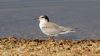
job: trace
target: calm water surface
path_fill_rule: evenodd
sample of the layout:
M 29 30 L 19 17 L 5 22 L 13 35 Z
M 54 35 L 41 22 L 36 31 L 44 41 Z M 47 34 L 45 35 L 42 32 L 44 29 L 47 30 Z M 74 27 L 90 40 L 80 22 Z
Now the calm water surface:
M 100 36 L 100 1 L 98 0 L 0 0 L 0 36 L 7 36 L 14 35 L 19 36 L 25 38 L 43 38 L 41 37 L 45 36 L 40 30 L 38 26 L 38 22 L 32 19 L 33 18 L 34 18 L 41 15 L 41 14 L 45 14 L 49 16 L 50 20 L 57 23 L 57 24 L 66 26 L 75 28 L 79 28 L 77 33 L 68 34 L 64 35 L 61 35 L 55 38 L 70 39 L 82 39 L 87 38 L 85 39 L 92 38 L 99 38 Z

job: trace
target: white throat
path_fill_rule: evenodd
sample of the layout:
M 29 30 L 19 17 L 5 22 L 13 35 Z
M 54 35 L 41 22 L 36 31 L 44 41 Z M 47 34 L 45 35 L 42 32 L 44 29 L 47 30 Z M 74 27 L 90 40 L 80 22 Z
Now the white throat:
M 46 26 L 44 25 L 48 23 L 49 22 L 45 19 L 40 19 L 42 20 L 38 20 L 40 21 L 39 26 L 41 30 L 42 28 L 42 27 Z
M 49 22 L 45 19 L 41 19 L 39 20 L 41 25 L 42 24 Z

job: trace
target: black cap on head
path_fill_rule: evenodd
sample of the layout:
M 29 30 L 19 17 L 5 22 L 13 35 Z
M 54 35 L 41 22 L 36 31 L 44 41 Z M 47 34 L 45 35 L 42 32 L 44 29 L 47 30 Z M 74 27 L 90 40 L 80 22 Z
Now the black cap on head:
M 42 18 L 45 18 L 49 23 L 49 19 L 47 15 L 42 15 Z

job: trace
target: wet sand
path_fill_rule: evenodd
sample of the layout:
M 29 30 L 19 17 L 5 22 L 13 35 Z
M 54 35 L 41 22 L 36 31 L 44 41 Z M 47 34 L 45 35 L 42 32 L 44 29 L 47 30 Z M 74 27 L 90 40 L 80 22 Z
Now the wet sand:
M 52 40 L 47 40 L 31 39 L 32 40 L 26 39 L 15 39 L 18 37 L 11 36 L 13 37 L 1 38 L 0 39 L 0 56 L 100 56 L 100 40 L 60 40 L 56 41 Z

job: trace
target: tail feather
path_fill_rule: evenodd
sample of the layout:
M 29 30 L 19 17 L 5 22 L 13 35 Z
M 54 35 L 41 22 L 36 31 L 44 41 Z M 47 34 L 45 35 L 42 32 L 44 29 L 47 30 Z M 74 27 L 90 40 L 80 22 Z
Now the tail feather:
M 63 34 L 72 33 L 76 32 L 75 29 L 71 28 L 66 27 L 68 28 L 62 27 L 60 27 L 64 30 L 60 32 L 62 33 L 59 34 Z

